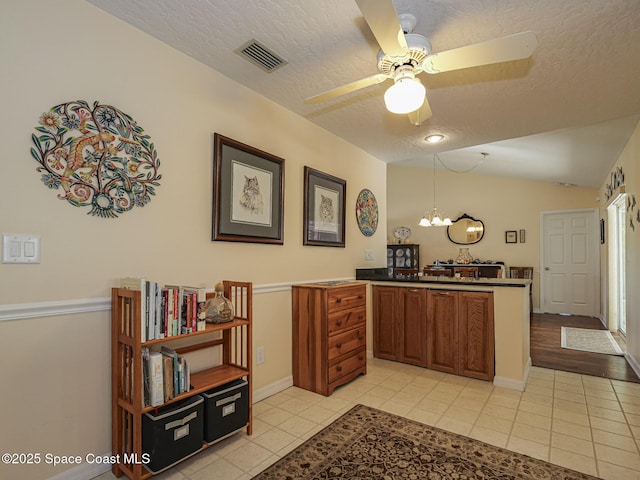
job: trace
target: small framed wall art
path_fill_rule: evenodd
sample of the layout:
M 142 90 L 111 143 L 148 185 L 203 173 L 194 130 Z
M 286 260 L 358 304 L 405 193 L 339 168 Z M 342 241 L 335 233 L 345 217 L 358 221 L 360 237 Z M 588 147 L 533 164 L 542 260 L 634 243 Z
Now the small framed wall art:
M 525 229 L 520 229 L 519 232 L 519 242 L 521 243 L 525 243 L 526 240 Z
M 304 173 L 303 245 L 345 247 L 345 207 L 346 181 L 333 176 L 305 166 Z
M 505 242 L 508 243 L 517 243 L 517 231 L 513 230 L 514 231 L 506 231 L 505 234 Z
M 283 244 L 284 190 L 284 159 L 216 133 L 214 133 L 214 148 L 212 232 L 212 241 L 232 241 L 254 243 Z

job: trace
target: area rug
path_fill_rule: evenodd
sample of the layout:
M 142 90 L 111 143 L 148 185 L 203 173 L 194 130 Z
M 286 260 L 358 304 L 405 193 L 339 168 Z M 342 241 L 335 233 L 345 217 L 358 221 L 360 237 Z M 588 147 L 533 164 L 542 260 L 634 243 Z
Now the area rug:
M 256 476 L 254 480 L 332 479 L 367 480 L 371 479 L 390 480 L 398 479 L 429 480 L 467 479 L 498 480 L 516 479 L 521 480 L 586 480 L 594 477 L 507 450 L 366 406 L 358 405 L 274 464 Z
M 562 326 L 561 329 L 561 347 L 564 348 L 611 355 L 624 355 L 624 353 L 608 330 L 602 330 L 575 328 Z

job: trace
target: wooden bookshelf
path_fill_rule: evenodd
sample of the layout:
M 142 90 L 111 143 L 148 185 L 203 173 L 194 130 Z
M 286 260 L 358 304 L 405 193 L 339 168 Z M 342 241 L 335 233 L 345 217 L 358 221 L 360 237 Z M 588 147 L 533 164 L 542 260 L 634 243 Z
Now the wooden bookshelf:
M 141 290 L 118 288 L 112 289 L 112 454 L 121 461 L 112 465 L 112 472 L 117 477 L 124 475 L 133 480 L 147 479 L 155 475 L 138 462 L 124 459 L 142 459 L 142 415 L 159 407 L 144 406 L 142 351 L 143 347 L 156 347 L 175 340 L 194 339 L 192 343 L 175 349 L 180 354 L 207 348 L 222 348 L 222 363 L 191 374 L 191 389 L 176 396 L 162 406 L 177 402 L 241 378 L 247 378 L 249 411 L 246 433 L 252 435 L 252 284 L 247 282 L 224 281 L 224 296 L 232 300 L 235 309 L 233 321 L 220 324 L 206 324 L 206 330 L 141 342 Z M 208 444 L 203 444 L 202 449 L 206 448 Z

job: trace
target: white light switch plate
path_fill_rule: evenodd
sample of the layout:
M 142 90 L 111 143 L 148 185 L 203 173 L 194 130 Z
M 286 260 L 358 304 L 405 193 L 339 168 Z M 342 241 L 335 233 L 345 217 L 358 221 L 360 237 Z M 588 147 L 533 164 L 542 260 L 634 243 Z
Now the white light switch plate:
M 365 260 L 374 260 L 374 254 L 373 250 L 367 250 L 369 249 L 365 250 Z
M 40 236 L 36 235 L 22 234 L 3 234 L 2 263 L 40 263 Z

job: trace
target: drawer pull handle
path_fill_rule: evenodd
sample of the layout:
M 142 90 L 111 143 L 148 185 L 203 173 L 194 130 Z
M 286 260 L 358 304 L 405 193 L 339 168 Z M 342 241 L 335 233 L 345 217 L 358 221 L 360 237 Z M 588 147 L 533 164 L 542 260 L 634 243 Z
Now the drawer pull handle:
M 337 321 L 336 324 L 336 326 L 340 327 L 341 325 L 342 327 L 342 321 Z
M 336 301 L 336 303 L 340 304 L 342 302 L 342 298 L 337 298 Z
M 420 291 L 417 289 L 410 289 L 409 292 L 412 293 L 416 293 Z
M 336 344 L 336 348 L 341 349 L 342 345 L 343 344 L 340 343 Z
M 359 294 L 357 298 L 359 299 L 363 299 L 365 297 L 361 294 Z
M 365 317 L 363 315 L 359 315 L 358 318 L 360 320 L 361 320 Z
M 342 371 L 342 366 L 338 365 L 336 368 L 337 371 L 340 372 Z
M 364 357 L 361 355 L 359 355 L 358 358 L 358 360 L 362 361 Z

